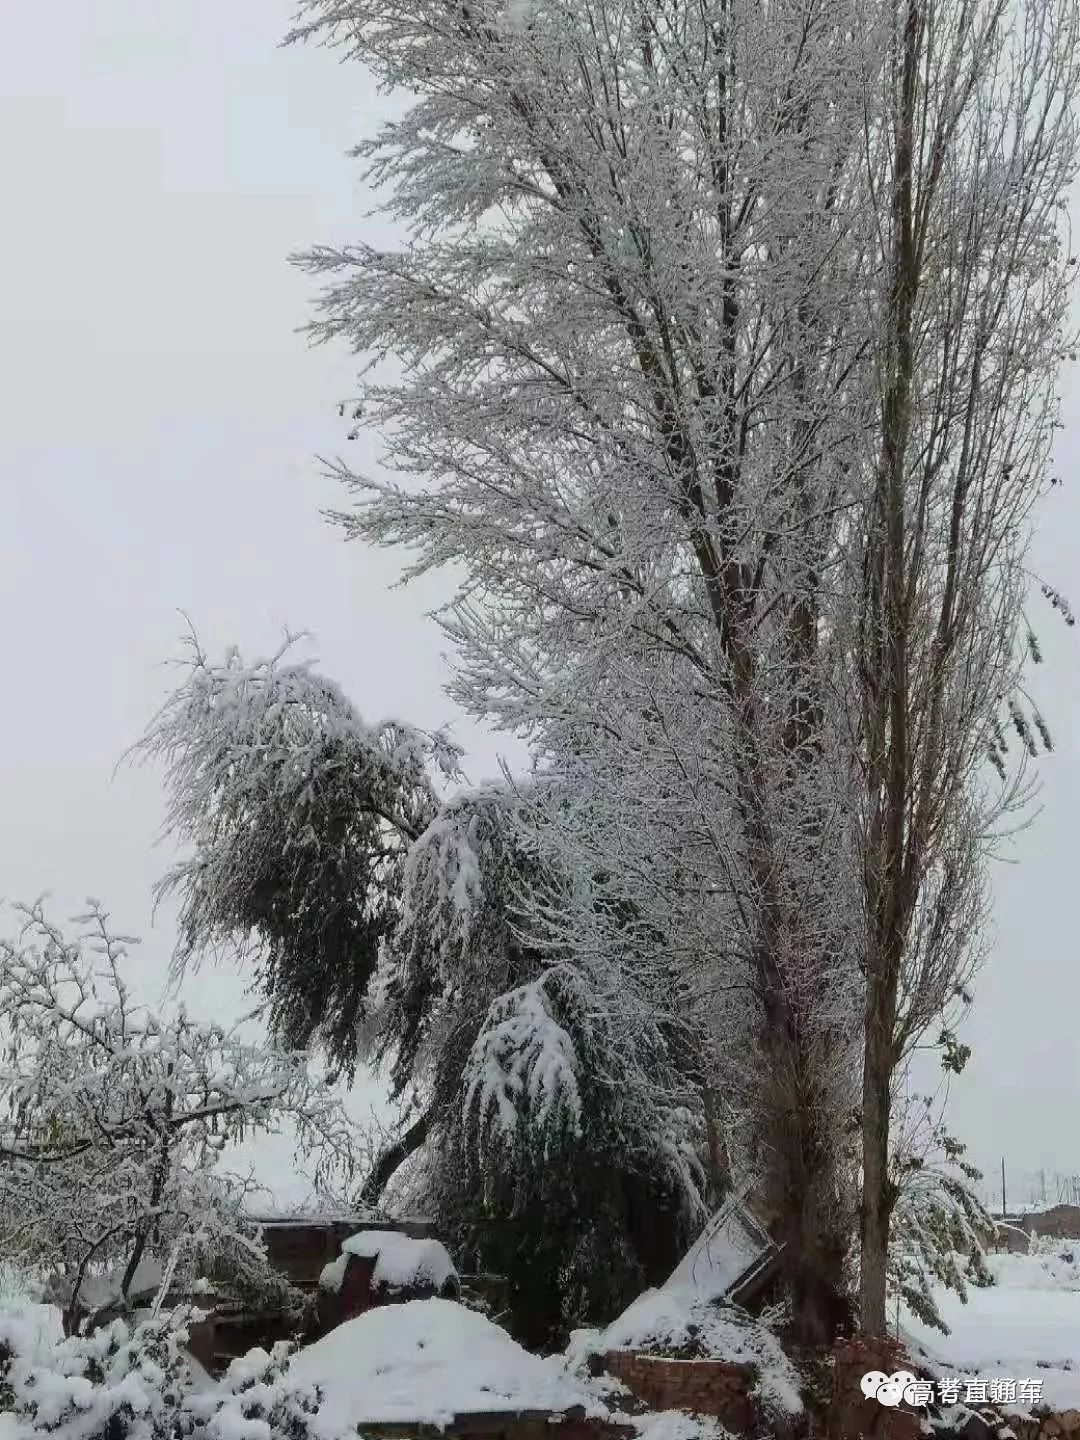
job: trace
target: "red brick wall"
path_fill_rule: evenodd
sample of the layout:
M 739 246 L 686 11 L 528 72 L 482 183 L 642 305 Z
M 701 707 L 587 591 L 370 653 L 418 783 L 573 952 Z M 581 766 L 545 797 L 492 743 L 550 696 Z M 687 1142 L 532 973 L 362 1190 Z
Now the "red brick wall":
M 604 1357 L 607 1370 L 626 1385 L 637 1397 L 654 1409 L 681 1409 L 719 1418 L 728 1428 L 747 1435 L 755 1430 L 755 1416 L 750 1394 L 756 1377 L 750 1367 L 714 1360 L 685 1360 L 656 1357 L 630 1351 L 612 1351 Z
M 352 1319 L 363 1313 L 375 1303 L 372 1293 L 371 1284 L 376 1262 L 374 1257 L 349 1255 L 340 1291 L 341 1317 L 342 1321 Z
M 827 1420 L 827 1440 L 918 1440 L 921 1433 L 921 1417 L 911 1409 L 887 1407 L 862 1395 L 861 1379 L 867 1372 L 877 1370 L 889 1375 L 900 1369 L 916 1370 L 897 1343 L 889 1339 L 857 1339 L 842 1343 L 836 1350 L 832 1400 Z

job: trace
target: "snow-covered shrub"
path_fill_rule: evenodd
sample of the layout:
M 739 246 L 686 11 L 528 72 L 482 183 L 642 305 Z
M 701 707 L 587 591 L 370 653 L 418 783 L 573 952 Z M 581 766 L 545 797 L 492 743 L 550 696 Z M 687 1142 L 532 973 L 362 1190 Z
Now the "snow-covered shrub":
M 120 1319 L 86 1337 L 70 1337 L 47 1348 L 33 1343 L 24 1326 L 7 1326 L 6 1353 L 0 1349 L 0 1400 L 13 1414 L 25 1435 L 62 1432 L 64 1440 L 162 1440 L 194 1434 L 184 1416 L 184 1402 L 192 1382 L 191 1362 L 183 1350 L 189 1316 L 182 1312 L 132 1327 Z
M 0 1314 L 0 1410 L 13 1415 L 20 1437 L 62 1434 L 64 1440 L 334 1440 L 337 1431 L 318 1417 L 323 1396 L 318 1386 L 287 1376 L 294 1346 L 282 1341 L 269 1353 L 257 1348 L 233 1362 L 219 1385 L 211 1385 L 184 1347 L 193 1311 L 180 1309 L 132 1326 L 120 1319 L 90 1335 L 43 1345 L 22 1316 Z
M 195 1021 L 183 1011 L 161 1016 L 133 1003 L 123 978 L 124 940 L 110 931 L 105 913 L 93 902 L 82 933 L 72 940 L 47 919 L 40 906 L 25 911 L 21 932 L 0 947 L 0 1251 L 29 1270 L 53 1267 L 70 1330 L 90 1311 L 133 1300 L 140 1286 L 181 1285 L 209 1272 L 242 1292 L 269 1292 L 286 1304 L 288 1287 L 268 1266 L 259 1234 L 245 1212 L 250 1182 L 224 1171 L 219 1162 L 226 1145 L 254 1132 L 274 1133 L 285 1119 L 294 1124 L 301 1147 L 329 1169 L 350 1170 L 352 1127 L 326 1085 L 310 1072 L 307 1055 L 245 1040 L 234 1030 Z
M 232 1362 L 217 1391 L 189 1396 L 185 1411 L 197 1419 L 196 1440 L 249 1440 L 308 1440 L 309 1435 L 328 1440 L 333 1429 L 316 1422 L 324 1396 L 319 1386 L 288 1376 L 287 1371 L 296 1346 L 281 1340 L 269 1352 L 256 1348 Z

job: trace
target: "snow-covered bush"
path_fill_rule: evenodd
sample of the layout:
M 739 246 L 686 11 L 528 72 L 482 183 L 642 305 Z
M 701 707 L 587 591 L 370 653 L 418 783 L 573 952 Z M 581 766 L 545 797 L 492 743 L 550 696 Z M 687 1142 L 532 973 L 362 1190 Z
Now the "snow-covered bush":
M 294 1347 L 283 1341 L 269 1353 L 259 1348 L 234 1361 L 219 1385 L 212 1385 L 184 1348 L 193 1311 L 181 1309 L 133 1326 L 119 1319 L 90 1335 L 43 1345 L 22 1316 L 0 1313 L 0 1410 L 13 1416 L 20 1437 L 62 1433 L 64 1440 L 310 1440 L 334 1440 L 337 1431 L 318 1416 L 324 1395 L 316 1385 L 286 1375 Z
M 0 1316 L 0 1405 L 15 1415 L 21 1432 L 28 1435 L 61 1431 L 67 1440 L 153 1440 L 193 1433 L 183 1420 L 183 1402 L 192 1382 L 191 1362 L 183 1351 L 188 1315 L 179 1313 L 135 1326 L 118 1319 L 87 1337 L 72 1337 L 44 1347 L 17 1317 Z
M 262 1440 L 333 1440 L 336 1429 L 320 1412 L 325 1396 L 318 1385 L 289 1375 L 289 1366 L 296 1347 L 285 1341 L 276 1343 L 270 1352 L 257 1348 L 232 1362 L 217 1391 L 191 1394 L 184 1409 L 197 1420 L 193 1435 L 200 1440 Z
M 125 941 L 110 932 L 105 914 L 93 904 L 83 934 L 71 940 L 36 907 L 25 912 L 21 933 L 0 945 L 0 1251 L 29 1270 L 53 1268 L 55 1297 L 65 1306 L 69 1330 L 90 1310 L 132 1300 L 138 1291 L 190 1282 L 209 1271 L 240 1291 L 272 1292 L 287 1304 L 289 1287 L 268 1268 L 257 1230 L 244 1214 L 250 1183 L 219 1167 L 224 1147 L 252 1132 L 274 1132 L 286 1118 L 295 1126 L 300 1144 L 325 1169 L 349 1172 L 352 1130 L 337 1100 L 309 1071 L 306 1055 L 244 1040 L 234 1031 L 192 1020 L 183 1010 L 165 1018 L 133 1003 L 122 975 Z

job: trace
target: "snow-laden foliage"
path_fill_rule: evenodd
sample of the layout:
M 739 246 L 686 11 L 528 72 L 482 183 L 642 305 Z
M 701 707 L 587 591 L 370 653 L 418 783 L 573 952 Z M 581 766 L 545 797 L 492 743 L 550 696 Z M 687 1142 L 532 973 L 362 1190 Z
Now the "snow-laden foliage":
M 599 1286 L 619 1304 L 657 1267 L 670 1268 L 703 1212 L 702 1127 L 690 1025 L 671 993 L 671 973 L 643 963 L 631 910 L 623 906 L 621 925 L 599 913 L 610 902 L 588 869 L 569 872 L 557 847 L 537 844 L 531 787 L 493 783 L 437 802 L 437 785 L 451 764 L 446 746 L 418 740 L 410 749 L 409 793 L 417 800 L 405 823 L 383 795 L 377 808 L 393 821 L 377 865 L 367 837 L 343 848 L 340 834 L 362 836 L 370 798 L 363 775 L 371 735 L 330 681 L 274 662 L 248 667 L 235 653 L 221 667 L 199 658 L 143 745 L 151 753 L 168 753 L 172 826 L 193 848 L 169 878 L 181 895 L 185 920 L 180 963 L 230 940 L 256 956 L 274 1030 L 287 1040 L 291 1023 L 277 1002 L 287 962 L 292 993 L 316 1005 L 333 992 L 336 1020 L 314 1031 L 338 1063 L 362 1060 L 387 1067 L 401 1122 L 372 1159 L 361 1197 L 372 1204 L 413 1156 L 410 1201 L 435 1214 L 450 1236 L 494 1268 L 536 1285 L 542 1269 L 552 1293 L 516 1301 L 518 1315 L 531 1315 L 544 1341 L 578 1319 L 602 1313 Z M 380 915 L 377 948 L 326 950 L 319 919 L 332 931 L 343 908 Z M 306 867 L 270 870 L 263 859 L 300 834 L 311 857 L 333 855 L 333 883 Z M 572 894 L 579 941 L 603 929 L 604 946 L 568 946 L 560 921 Z M 318 719 L 335 737 L 332 745 L 312 740 L 313 696 L 333 712 Z M 542 1218 L 557 1206 L 567 1209 L 564 1245 Z M 250 877 L 258 876 L 259 909 L 248 903 Z M 535 1234 L 519 1243 L 526 1212 Z M 294 929 L 286 922 L 298 904 L 303 916 Z M 355 830 L 346 821 L 355 805 L 361 814 Z M 639 1251 L 657 1253 L 643 1272 Z M 617 1256 L 598 1270 L 597 1255 Z
M 409 848 L 402 870 L 399 920 L 388 937 L 372 1000 L 376 1010 L 369 1029 L 368 1050 L 377 1060 L 393 1055 L 395 1089 L 434 1077 L 452 1050 L 459 1068 L 473 1037 L 464 1030 L 478 1026 L 491 1001 L 534 973 L 536 962 L 515 923 L 515 906 L 531 885 L 543 883 L 544 877 L 519 836 L 514 795 L 505 786 L 493 785 L 472 791 L 462 791 L 446 802 Z
M 430 1097 L 428 1145 L 402 1195 L 438 1216 L 461 1253 L 510 1280 L 511 1324 L 530 1343 L 549 1345 L 579 1321 L 600 1318 L 671 1266 L 703 1215 L 702 1124 L 688 1029 L 649 970 L 639 969 L 629 926 L 619 953 L 572 951 L 541 918 L 569 888 L 575 893 L 585 935 L 591 905 L 587 880 L 570 881 L 553 856 L 541 854 L 522 812 L 532 804 L 529 789 L 491 786 L 453 798 L 413 848 L 407 861 L 402 924 L 387 943 L 381 976 L 380 1051 L 395 1054 L 395 1082 Z
M 407 249 L 316 249 L 303 263 L 326 282 L 317 336 L 345 340 L 366 361 L 395 356 L 395 379 L 365 368 L 360 410 L 383 438 L 390 480 L 337 468 L 360 502 L 343 524 L 369 541 L 412 548 L 417 570 L 451 563 L 464 579 L 445 623 L 461 658 L 452 693 L 471 711 L 528 734 L 584 824 L 563 823 L 555 864 L 588 881 L 596 914 L 581 945 L 574 889 L 540 907 L 588 974 L 636 928 L 651 936 L 643 954 L 627 946 L 650 994 L 668 966 L 666 991 L 704 1042 L 687 1070 L 709 1112 L 713 1170 L 755 1173 L 785 1235 L 785 1264 L 799 1269 L 800 1323 L 823 1336 L 850 1232 L 842 1121 L 852 1108 L 859 1011 L 857 867 L 845 827 L 853 778 L 832 686 L 842 573 L 834 563 L 848 517 L 871 396 L 862 350 L 873 217 L 852 203 L 864 173 L 867 79 L 877 71 L 878 13 L 849 3 L 770 7 L 734 0 L 718 14 L 697 4 L 548 0 L 510 18 L 500 0 L 484 0 L 461 13 L 395 0 L 308 0 L 301 32 L 333 40 L 415 103 L 360 148 L 393 213 L 414 229 Z
M 754 1174 L 777 1224 L 803 1338 L 827 1341 L 852 1230 L 848 1118 L 857 1112 L 862 1139 L 863 1323 L 881 1331 L 890 1207 L 889 1106 L 894 1071 L 977 962 L 988 833 L 1016 792 L 986 781 L 1008 717 L 1027 753 L 1039 746 L 1020 691 L 1027 521 L 1047 474 L 1072 268 L 1059 221 L 1079 151 L 1080 15 L 1075 0 L 940 0 L 933 4 L 648 0 L 477 0 L 449 10 L 435 0 L 305 0 L 298 34 L 336 44 L 411 104 L 358 148 L 408 243 L 315 248 L 301 262 L 325 283 L 314 334 L 352 346 L 364 368 L 352 419 L 378 427 L 387 475 L 334 468 L 359 502 L 342 521 L 350 535 L 412 551 L 410 574 L 450 565 L 461 582 L 444 620 L 460 657 L 452 692 L 469 710 L 528 736 L 583 803 L 559 860 L 573 874 L 606 874 L 679 954 L 682 985 L 709 1021 L 702 1076 L 717 1164 Z
M 352 1158 L 350 1123 L 325 1085 L 310 1073 L 307 1055 L 249 1041 L 217 1024 L 196 1022 L 182 1009 L 165 1017 L 133 1002 L 123 975 L 126 941 L 111 932 L 104 912 L 94 904 L 72 939 L 35 907 L 25 911 L 19 934 L 0 945 L 0 1250 L 29 1269 L 54 1269 L 72 1322 L 97 1300 L 103 1277 L 114 1298 L 124 1302 L 151 1260 L 164 1286 L 192 1279 L 208 1266 L 234 1286 L 287 1290 L 267 1269 L 259 1237 L 244 1214 L 249 1183 L 219 1166 L 221 1153 L 230 1142 L 290 1123 L 303 1150 L 313 1155 L 324 1173 L 348 1176 Z
M 337 1066 L 350 1071 L 356 1062 L 355 1027 L 382 942 L 397 920 L 404 852 L 434 817 L 438 803 L 428 764 L 444 775 L 457 773 L 457 750 L 441 735 L 429 736 L 393 720 L 370 726 L 359 717 L 337 687 L 303 663 L 285 663 L 292 639 L 273 656 L 246 665 L 234 649 L 219 664 L 209 661 L 192 635 L 185 676 L 134 752 L 164 762 L 171 796 L 166 828 L 194 852 L 164 877 L 159 890 L 182 894 L 178 967 L 206 951 L 228 946 L 247 953 L 255 936 L 273 1028 L 291 1047 L 304 1047 L 318 1037 Z
M 888 1296 L 901 1301 L 924 1323 L 948 1334 L 935 1295 L 945 1288 L 966 1301 L 968 1285 L 987 1286 L 994 1282 L 986 1263 L 986 1249 L 995 1234 L 995 1223 L 977 1196 L 981 1172 L 964 1159 L 965 1147 L 948 1134 L 942 1124 L 924 1120 L 907 1139 L 906 1147 L 894 1157 L 893 1170 L 897 1193 L 892 1220 L 888 1261 Z
M 323 1397 L 317 1386 L 290 1378 L 286 1373 L 294 1347 L 282 1341 L 270 1354 L 258 1348 L 232 1363 L 219 1385 L 210 1385 L 185 1349 L 189 1326 L 198 1314 L 180 1309 L 132 1325 L 120 1318 L 87 1337 L 71 1337 L 49 1346 L 37 1344 L 17 1316 L 0 1313 L 0 1413 L 9 1412 L 20 1437 L 61 1433 L 67 1440 L 310 1440 L 332 1440 L 347 1433 L 320 1414 Z
M 17 1316 L 0 1314 L 0 1385 L 7 1389 L 2 1407 L 15 1415 L 21 1434 L 61 1432 L 72 1440 L 99 1440 L 115 1436 L 117 1440 L 164 1440 L 165 1435 L 191 1433 L 178 1421 L 191 1380 L 191 1366 L 182 1346 L 186 1336 L 186 1316 L 170 1314 L 134 1327 L 119 1319 L 86 1337 L 71 1337 L 48 1347 L 35 1345 Z
M 492 1005 L 469 1058 L 465 1105 L 475 1113 L 481 1131 L 491 1127 L 501 1139 L 512 1139 L 519 1124 L 528 1124 L 540 1134 L 563 1125 L 580 1134 L 581 1100 L 576 1073 L 576 1051 L 572 1037 L 556 1018 L 549 990 L 557 985 L 559 973 L 549 971 L 539 980 L 502 995 Z
M 218 1388 L 209 1394 L 195 1392 L 186 1405 L 195 1421 L 191 1440 L 273 1440 L 344 1440 L 355 1435 L 355 1426 L 337 1424 L 324 1413 L 325 1395 L 318 1385 L 293 1377 L 289 1372 L 296 1348 L 291 1342 L 279 1341 L 267 1352 L 259 1347 L 232 1361 Z

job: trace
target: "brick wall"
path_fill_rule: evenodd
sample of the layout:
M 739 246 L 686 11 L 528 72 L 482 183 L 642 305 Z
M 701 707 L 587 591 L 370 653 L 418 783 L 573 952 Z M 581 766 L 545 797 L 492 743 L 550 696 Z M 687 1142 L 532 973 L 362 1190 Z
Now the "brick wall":
M 744 1435 L 753 1433 L 757 1429 L 754 1406 L 750 1396 L 756 1377 L 752 1368 L 718 1360 L 685 1360 L 656 1357 L 632 1351 L 611 1351 L 604 1358 L 605 1368 L 652 1409 L 681 1409 L 718 1418 L 731 1430 Z
M 895 1341 L 887 1338 L 849 1340 L 836 1349 L 832 1397 L 826 1424 L 826 1440 L 919 1440 L 921 1433 L 921 1416 L 905 1406 L 887 1407 L 863 1394 L 861 1383 L 863 1376 L 873 1370 L 890 1375 L 901 1369 L 915 1370 Z
M 1053 1238 L 1080 1239 L 1080 1207 L 1062 1204 L 1043 1211 L 1025 1216 L 1021 1222 L 1024 1228 L 1034 1234 Z

